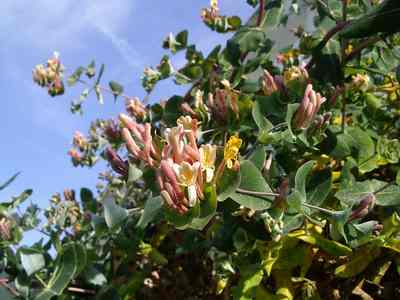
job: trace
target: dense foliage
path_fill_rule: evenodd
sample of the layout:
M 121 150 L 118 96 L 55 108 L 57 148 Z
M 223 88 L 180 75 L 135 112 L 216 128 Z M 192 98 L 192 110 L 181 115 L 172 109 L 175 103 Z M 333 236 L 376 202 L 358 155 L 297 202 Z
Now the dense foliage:
M 202 20 L 210 29 L 223 34 L 233 32 L 225 47 L 217 46 L 206 55 L 192 45 L 187 31 L 169 35 L 161 45 L 172 54 L 185 51 L 186 66 L 175 70 L 167 54 L 156 67 L 146 68 L 141 79 L 144 88 L 149 94 L 160 80 L 172 78 L 177 85 L 190 85 L 186 95 L 174 95 L 164 102 L 150 104 L 125 94 L 123 86 L 115 81 L 102 85 L 103 65 L 99 68 L 92 62 L 68 75 L 57 54 L 44 65 L 38 65 L 33 72 L 33 80 L 52 96 L 64 94 L 73 86 L 85 86 L 79 100 L 72 103 L 71 112 L 82 113 L 84 101 L 93 93 L 101 103 L 105 94 L 126 100 L 126 112 L 108 120 L 95 120 L 87 137 L 77 131 L 73 139 L 74 148 L 69 151 L 73 165 L 91 167 L 100 159 L 108 161 L 110 169 L 100 174 L 101 181 L 96 192 L 82 187 L 78 195 L 69 189 L 52 197 L 43 222 L 39 224 L 39 209 L 32 204 L 24 213 L 16 208 L 31 194 L 30 190 L 0 205 L 0 298 L 5 299 L 260 299 L 393 299 L 400 297 L 400 139 L 400 70 L 397 66 L 400 55 L 400 3 L 396 0 L 375 1 L 363 0 L 246 0 L 256 11 L 246 24 L 235 16 L 223 16 L 216 0 L 212 0 L 210 6 L 201 12 Z M 286 26 L 292 15 L 307 13 L 314 17 L 312 28 L 295 27 L 293 44 L 285 49 L 276 49 L 270 34 L 275 28 Z M 23 232 L 33 228 L 40 230 L 46 237 L 29 248 L 19 246 Z M 12 177 L 0 190 L 12 182 Z

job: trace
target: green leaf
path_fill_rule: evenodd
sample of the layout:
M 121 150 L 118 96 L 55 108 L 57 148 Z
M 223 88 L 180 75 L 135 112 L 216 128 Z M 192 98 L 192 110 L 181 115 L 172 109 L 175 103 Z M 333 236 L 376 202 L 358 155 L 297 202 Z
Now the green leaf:
M 50 300 L 53 296 L 57 296 L 61 295 L 70 282 L 76 277 L 79 273 L 80 268 L 84 267 L 86 263 L 86 255 L 81 255 L 86 253 L 82 245 L 74 243 L 70 243 L 65 245 L 61 253 L 57 257 L 57 261 L 56 265 L 55 270 L 46 286 L 35 298 L 35 300 Z
M 304 200 L 302 201 L 307 201 L 306 186 L 307 177 L 310 173 L 311 172 L 314 165 L 315 165 L 315 161 L 308 161 L 308 162 L 302 165 L 298 170 L 295 177 L 295 190 L 298 191 L 301 196 Z
M 249 159 L 260 171 L 264 168 L 264 165 L 266 160 L 266 156 L 267 156 L 265 148 L 262 146 L 258 146 L 250 156 Z
M 163 202 L 160 196 L 156 196 L 158 197 L 154 197 L 147 200 L 144 207 L 143 212 L 136 226 L 143 229 L 151 222 L 153 221 L 155 217 L 159 214 L 163 206 Z
M 288 129 L 293 139 L 295 136 L 295 135 L 293 131 L 292 124 L 292 120 L 297 110 L 300 105 L 297 103 L 293 103 L 295 104 L 290 104 L 287 106 L 286 121 L 288 125 Z
M 103 206 L 104 204 L 104 215 L 106 223 L 109 228 L 114 228 L 121 224 L 127 217 L 128 213 L 126 209 L 119 206 L 114 202 L 113 198 L 109 195 L 105 200 Z
M 359 201 L 369 193 L 374 193 L 383 187 L 388 183 L 374 179 L 355 183 L 347 189 L 340 190 L 334 195 L 339 199 L 343 205 L 351 206 L 359 203 Z M 395 206 L 400 205 L 400 186 L 392 185 L 376 194 L 376 204 L 382 206 Z
M 86 68 L 80 67 L 78 67 L 71 76 L 68 77 L 67 82 L 68 86 L 73 87 L 76 83 L 80 78 L 85 69 Z
M 45 259 L 42 253 L 35 249 L 23 248 L 18 251 L 20 251 L 21 261 L 22 265 L 28 276 L 30 276 L 45 267 Z
M 135 165 L 130 163 L 129 165 L 129 169 L 128 182 L 131 183 L 136 181 L 142 177 L 143 173 L 144 172 Z
M 232 169 L 225 168 L 222 175 L 221 176 L 218 180 L 217 183 L 217 189 L 218 201 L 223 201 L 230 197 L 236 190 L 239 186 L 241 181 L 240 172 L 236 171 Z
M 249 160 L 243 160 L 240 165 L 240 174 L 241 178 L 240 189 L 249 191 L 258 192 L 272 193 L 271 189 L 265 180 L 259 169 Z M 231 195 L 231 197 L 234 201 L 248 208 L 255 210 L 262 210 L 266 209 L 270 207 L 274 196 L 257 196 L 236 192 Z
M 255 101 L 253 105 L 252 111 L 252 115 L 255 122 L 259 129 L 262 130 L 268 131 L 272 129 L 273 128 L 273 124 L 265 117 L 264 116 L 261 110 L 260 105 L 258 101 Z
M 93 194 L 91 190 L 87 188 L 81 188 L 80 193 L 80 198 L 84 209 L 87 210 L 92 211 L 90 212 L 96 213 L 97 209 L 97 206 L 96 201 Z
M 171 32 L 168 37 L 164 40 L 163 44 L 163 48 L 166 49 L 170 49 L 172 53 L 176 53 L 181 50 L 185 49 L 187 47 L 188 37 L 188 30 L 180 31 L 175 38 Z
M 260 284 L 263 278 L 264 272 L 260 265 L 245 265 L 240 268 L 240 279 L 238 284 L 232 289 L 233 299 L 236 300 L 250 300 L 255 298 L 256 289 Z
M 313 172 L 309 181 L 308 180 L 307 193 L 307 203 L 314 205 L 320 206 L 328 196 L 331 190 L 332 184 L 332 173 L 330 167 L 321 171 Z
M 95 66 L 95 61 L 93 60 L 88 66 L 86 69 L 86 75 L 89 79 L 95 76 L 96 71 Z
M 4 183 L 2 184 L 0 184 L 0 191 L 4 189 L 12 183 L 20 174 L 20 172 L 18 172 L 15 174 Z
M 373 245 L 369 245 L 359 249 L 355 254 L 351 256 L 350 261 L 336 268 L 334 273 L 337 277 L 342 278 L 348 278 L 353 277 L 362 272 L 368 267 L 368 265 L 378 257 L 380 253 L 380 249 Z
M 115 98 L 116 101 L 117 97 L 123 93 L 123 89 L 124 90 L 122 85 L 115 81 L 110 81 L 109 84 L 109 86 Z
M 177 228 L 181 230 L 190 228 L 197 230 L 203 230 L 215 215 L 217 206 L 217 196 L 215 187 L 212 185 L 207 185 L 204 189 L 204 199 L 200 202 L 199 207 L 199 212 L 198 216 L 196 216 L 186 224 Z
M 90 284 L 98 286 L 104 286 L 106 283 L 107 285 L 107 279 L 104 274 L 99 271 L 99 270 L 92 266 L 88 266 L 90 267 L 86 270 L 85 269 L 84 275 L 86 279 Z
M 380 4 L 376 7 L 373 7 L 370 12 L 361 16 L 360 18 L 354 21 L 349 25 L 344 28 L 340 33 L 341 37 L 348 38 L 363 38 L 381 33 L 385 33 L 390 34 L 397 32 L 400 28 L 400 6 L 398 0 L 385 0 Z

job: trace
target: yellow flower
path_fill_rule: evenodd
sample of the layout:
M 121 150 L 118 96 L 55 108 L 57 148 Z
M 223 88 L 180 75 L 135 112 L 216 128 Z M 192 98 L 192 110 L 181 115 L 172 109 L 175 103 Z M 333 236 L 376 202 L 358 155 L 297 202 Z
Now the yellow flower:
M 216 158 L 216 147 L 212 145 L 206 144 L 208 145 L 202 145 L 200 149 L 199 148 L 200 155 L 200 159 L 203 172 L 204 171 L 206 171 L 206 182 L 211 182 L 214 175 L 214 172 L 215 166 L 214 166 Z
M 197 162 L 192 165 L 187 162 L 182 162 L 182 164 L 181 165 L 175 164 L 174 166 L 174 170 L 177 175 L 180 184 L 188 188 L 188 192 L 189 204 L 190 207 L 193 207 L 196 203 L 197 198 L 196 185 L 197 178 L 200 166 L 200 162 Z
M 238 157 L 239 150 L 242 144 L 242 140 L 236 136 L 231 136 L 227 143 L 226 144 L 224 150 L 224 159 L 228 168 L 231 169 L 237 161 Z
M 349 55 L 353 52 L 353 48 L 354 49 L 352 44 L 348 44 L 348 45 L 345 50 L 345 54 L 348 55 Z

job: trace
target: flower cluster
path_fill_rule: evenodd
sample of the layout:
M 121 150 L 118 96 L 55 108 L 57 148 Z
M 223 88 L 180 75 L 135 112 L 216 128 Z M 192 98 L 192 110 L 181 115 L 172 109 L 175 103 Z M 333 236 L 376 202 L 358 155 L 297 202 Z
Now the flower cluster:
M 64 93 L 64 85 L 62 80 L 63 76 L 64 68 L 59 59 L 59 55 L 56 51 L 53 57 L 47 61 L 47 67 L 42 64 L 37 65 L 33 70 L 33 81 L 42 87 L 47 87 L 49 95 L 53 96 L 60 95 Z
M 209 183 L 213 180 L 215 167 L 216 153 L 216 146 L 210 145 L 204 145 L 198 147 L 197 135 L 198 121 L 189 116 L 182 116 L 177 121 L 177 126 L 165 129 L 165 144 L 160 150 L 153 141 L 150 123 L 139 124 L 127 116 L 121 113 L 120 120 L 124 127 L 122 133 L 128 152 L 136 158 L 145 162 L 156 170 L 157 183 L 160 189 L 162 198 L 169 207 L 180 213 L 185 213 L 196 204 L 199 199 L 203 199 L 203 188 L 205 183 Z
M 61 228 L 65 228 L 73 226 L 76 232 L 80 225 L 83 215 L 83 214 L 79 205 L 75 197 L 75 192 L 69 189 L 65 189 L 63 195 L 64 201 L 59 193 L 54 194 L 50 200 L 51 206 L 50 208 L 46 210 L 45 214 L 48 219 L 49 223 L 48 225 L 57 225 Z
M 216 0 L 211 0 L 210 2 L 210 6 L 211 7 L 202 9 L 201 14 L 201 16 L 203 20 L 206 24 L 212 24 L 217 22 L 217 21 L 220 17 L 219 12 L 218 1 Z
M 126 105 L 126 109 L 129 114 L 134 117 L 138 119 L 144 119 L 146 116 L 147 112 L 145 107 L 143 103 L 136 97 L 128 99 L 127 98 Z
M 326 101 L 326 98 L 321 96 L 320 94 L 315 92 L 313 88 L 312 84 L 308 84 L 302 101 L 298 109 L 295 114 L 293 124 L 295 128 L 302 129 L 307 128 L 310 124 L 315 118 L 320 109 L 321 105 Z

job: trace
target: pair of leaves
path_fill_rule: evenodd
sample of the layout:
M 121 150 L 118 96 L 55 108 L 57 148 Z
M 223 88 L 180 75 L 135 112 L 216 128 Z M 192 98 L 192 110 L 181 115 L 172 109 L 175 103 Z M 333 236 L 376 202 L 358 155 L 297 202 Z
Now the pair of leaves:
M 35 298 L 35 300 L 50 300 L 52 297 L 61 295 L 68 285 L 83 269 L 86 265 L 87 259 L 86 251 L 83 245 L 75 243 L 71 243 L 64 246 L 62 252 L 58 255 L 57 260 L 56 268 L 49 281 L 45 287 Z

